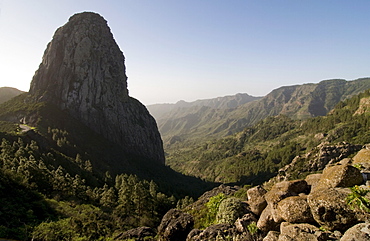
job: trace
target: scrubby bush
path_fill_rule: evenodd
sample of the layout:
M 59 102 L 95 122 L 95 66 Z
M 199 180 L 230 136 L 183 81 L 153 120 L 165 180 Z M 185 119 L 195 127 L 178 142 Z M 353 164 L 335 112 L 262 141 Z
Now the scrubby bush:
M 218 209 L 218 211 L 216 217 L 216 222 L 219 223 L 224 223 L 233 224 L 236 220 L 238 218 L 243 216 L 246 212 L 246 204 L 239 199 L 237 198 L 232 197 L 226 199 L 222 201 Z

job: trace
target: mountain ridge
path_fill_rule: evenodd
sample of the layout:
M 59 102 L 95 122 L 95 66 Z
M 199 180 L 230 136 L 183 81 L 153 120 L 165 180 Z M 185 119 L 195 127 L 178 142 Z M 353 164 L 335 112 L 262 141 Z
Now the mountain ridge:
M 12 87 L 0 87 L 0 104 L 5 102 L 16 96 L 21 94 L 25 92 Z
M 163 104 L 159 104 L 147 105 L 149 112 L 158 120 L 164 117 L 168 113 L 177 108 L 189 108 L 195 106 L 205 106 L 217 109 L 222 109 L 235 108 L 240 105 L 262 98 L 260 97 L 255 97 L 245 93 L 238 93 L 234 95 L 230 95 L 219 97 L 208 99 L 200 99 L 193 101 L 189 102 L 182 100 L 179 101 L 174 104 L 167 103 Z
M 204 108 L 196 107 L 175 109 L 158 119 L 156 119 L 165 145 L 170 144 L 172 139 L 193 141 L 208 132 L 208 137 L 220 137 L 229 135 L 242 130 L 246 127 L 250 126 L 267 117 L 282 114 L 286 115 L 295 119 L 304 119 L 317 116 L 322 116 L 329 112 L 338 102 L 363 91 L 370 88 L 370 78 L 361 78 L 356 80 L 348 81 L 341 79 L 324 80 L 316 84 L 308 84 L 279 87 L 260 99 L 240 105 L 235 108 L 223 109 Z

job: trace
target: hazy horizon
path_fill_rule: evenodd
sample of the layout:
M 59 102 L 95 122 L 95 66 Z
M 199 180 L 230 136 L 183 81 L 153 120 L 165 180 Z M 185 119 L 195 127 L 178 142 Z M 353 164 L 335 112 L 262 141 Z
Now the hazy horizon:
M 165 0 L 153 1 L 63 1 L 56 4 L 51 1 L 41 0 L 37 4 L 23 0 L 18 1 L 0 0 L 0 86 L 6 86 L 28 91 L 31 80 L 41 61 L 43 53 L 57 28 L 65 24 L 70 16 L 79 12 L 90 11 L 99 13 L 107 20 L 116 41 L 124 55 L 130 95 L 146 105 L 161 103 L 175 103 L 181 99 L 188 102 L 244 93 L 254 96 L 264 96 L 277 87 L 308 83 L 315 83 L 329 79 L 341 79 L 352 80 L 369 76 L 368 59 L 370 52 L 369 30 L 370 20 L 368 16 L 370 2 L 366 1 L 281 1 L 196 1 L 177 2 Z

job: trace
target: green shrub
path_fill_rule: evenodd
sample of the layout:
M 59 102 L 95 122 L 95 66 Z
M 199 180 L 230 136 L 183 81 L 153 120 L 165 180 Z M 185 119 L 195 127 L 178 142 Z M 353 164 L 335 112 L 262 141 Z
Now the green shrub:
M 367 197 L 366 199 L 366 194 L 370 192 L 370 189 L 368 189 L 362 188 L 356 185 L 356 186 L 349 188 L 351 189 L 351 193 L 348 195 L 346 200 L 348 205 L 353 209 L 359 208 L 361 210 L 365 212 L 370 212 L 370 201 Z
M 224 223 L 233 224 L 236 220 L 238 218 L 242 216 L 245 212 L 245 205 L 241 200 L 237 198 L 232 197 L 224 200 L 223 200 L 219 206 L 216 218 L 216 222 L 219 223 Z

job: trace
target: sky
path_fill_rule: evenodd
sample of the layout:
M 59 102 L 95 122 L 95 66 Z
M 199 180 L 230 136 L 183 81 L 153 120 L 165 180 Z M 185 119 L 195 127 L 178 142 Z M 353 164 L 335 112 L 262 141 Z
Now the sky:
M 174 103 L 180 100 L 191 101 L 241 93 L 247 93 L 254 96 L 264 96 L 277 87 L 308 83 L 317 83 L 322 80 L 339 78 L 349 80 L 370 76 L 370 1 L 366 0 L 309 0 L 170 0 L 33 0 L 0 0 L 0 86 L 14 87 L 27 92 L 33 76 L 41 61 L 43 53 L 57 28 L 65 24 L 73 14 L 86 11 L 92 11 L 100 14 L 107 20 L 116 41 L 125 56 L 126 73 L 128 77 L 128 87 L 130 95 L 147 105 L 158 103 Z

